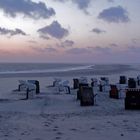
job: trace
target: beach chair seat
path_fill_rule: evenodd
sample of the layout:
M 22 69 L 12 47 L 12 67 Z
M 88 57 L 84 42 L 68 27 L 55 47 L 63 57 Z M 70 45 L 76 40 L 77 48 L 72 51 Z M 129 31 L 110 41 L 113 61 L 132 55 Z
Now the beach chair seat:
M 80 83 L 79 85 L 79 89 L 77 91 L 77 100 L 80 100 L 81 98 L 81 93 L 82 87 L 86 87 L 90 86 L 86 83 Z
M 132 110 L 139 109 L 140 111 L 140 89 L 135 89 L 137 88 L 131 89 L 133 88 L 129 89 L 131 88 L 127 89 L 126 93 L 125 104 L 125 109 L 128 110 L 128 109 Z
M 133 78 L 129 78 L 128 81 L 128 88 L 136 88 L 136 80 Z
M 94 104 L 94 94 L 92 88 L 93 87 L 84 86 L 82 87 L 81 88 L 81 92 L 80 105 L 83 106 L 93 106 Z

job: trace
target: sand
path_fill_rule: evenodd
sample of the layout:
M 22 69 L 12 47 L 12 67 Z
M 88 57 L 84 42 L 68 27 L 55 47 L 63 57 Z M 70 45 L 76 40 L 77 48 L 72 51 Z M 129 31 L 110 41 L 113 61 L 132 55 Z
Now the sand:
M 108 93 L 99 93 L 97 97 L 95 106 L 87 107 L 81 107 L 79 101 L 76 100 L 76 90 L 71 89 L 72 93 L 70 94 L 56 94 L 54 89 L 47 88 L 47 86 L 51 85 L 54 77 L 56 77 L 56 73 L 48 76 L 48 74 L 44 75 L 39 73 L 34 75 L 21 74 L 21 78 L 19 74 L 10 76 L 1 76 L 0 81 L 0 140 L 64 140 L 103 140 L 132 140 L 140 140 L 140 120 L 139 122 L 140 115 L 140 111 L 126 111 L 124 108 L 124 99 L 115 100 L 109 98 Z M 40 81 L 41 89 L 41 94 L 37 95 L 32 99 L 26 100 L 19 100 L 26 95 L 12 91 L 18 88 L 18 79 L 28 80 L 26 79 L 36 79 Z M 131 77 L 138 75 L 138 71 L 134 71 L 132 68 L 128 71 L 119 71 L 115 73 L 112 72 L 110 75 L 106 75 L 110 78 L 110 83 L 114 83 L 118 82 L 119 75 L 126 75 Z M 61 78 L 69 80 L 72 88 L 72 80 L 75 76 L 75 74 L 71 76 L 65 73 L 61 73 Z M 103 74 L 95 75 L 85 74 L 90 82 L 90 78 L 95 77 L 99 78 Z M 82 76 L 83 72 L 77 76 Z

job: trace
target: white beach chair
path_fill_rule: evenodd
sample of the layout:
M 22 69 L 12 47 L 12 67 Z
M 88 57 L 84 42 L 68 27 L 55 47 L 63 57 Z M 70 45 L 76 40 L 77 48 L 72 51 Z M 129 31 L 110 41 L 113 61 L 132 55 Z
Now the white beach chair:
M 79 79 L 79 83 L 82 84 L 88 84 L 88 80 L 87 77 L 80 77 Z
M 23 80 L 19 80 L 19 84 L 20 82 L 18 89 L 18 91 L 25 91 L 26 93 L 26 99 L 31 98 L 33 98 L 34 94 L 36 91 L 36 85 L 27 81 Z
M 109 93 L 110 90 L 109 79 L 110 78 L 104 77 L 104 79 L 101 78 L 100 82 L 99 80 L 101 87 L 102 85 L 102 91 L 105 92 Z
M 93 93 L 96 94 L 97 94 L 99 90 L 98 81 L 96 78 L 91 78 L 91 86 L 93 90 Z
M 70 92 L 69 81 L 67 80 L 63 80 L 55 78 L 54 82 L 53 83 L 53 87 L 54 87 L 56 92 L 59 93 L 59 94 L 63 92 L 64 93 L 70 94 Z
M 128 87 L 128 85 L 126 84 L 117 84 L 117 88 L 119 93 L 119 98 L 120 98 L 124 99 L 126 96 L 126 90 Z

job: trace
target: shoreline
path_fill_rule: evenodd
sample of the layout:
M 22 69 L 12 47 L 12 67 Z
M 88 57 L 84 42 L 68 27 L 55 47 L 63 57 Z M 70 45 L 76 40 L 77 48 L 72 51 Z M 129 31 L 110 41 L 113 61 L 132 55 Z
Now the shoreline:
M 89 67 L 91 68 L 79 69 L 71 70 L 61 71 L 43 72 L 23 72 L 17 73 L 19 72 L 11 73 L 0 73 L 0 78 L 5 78 L 22 77 L 69 77 L 74 76 L 72 77 L 82 76 L 80 75 L 84 76 L 88 76 L 105 75 L 120 74 L 125 72 L 132 71 L 137 71 L 137 69 L 132 67 L 131 65 L 125 65 L 117 64 L 119 65 L 113 64 L 115 65 L 96 65 Z

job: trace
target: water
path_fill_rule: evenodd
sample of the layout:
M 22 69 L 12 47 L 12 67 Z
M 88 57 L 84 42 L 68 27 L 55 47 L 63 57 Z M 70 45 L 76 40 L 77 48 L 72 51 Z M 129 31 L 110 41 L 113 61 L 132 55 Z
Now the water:
M 87 64 L 73 64 L 57 63 L 0 63 L 0 74 L 13 73 L 28 73 L 37 72 L 35 73 L 40 72 L 48 72 L 67 71 L 75 70 L 92 68 L 95 65 Z

